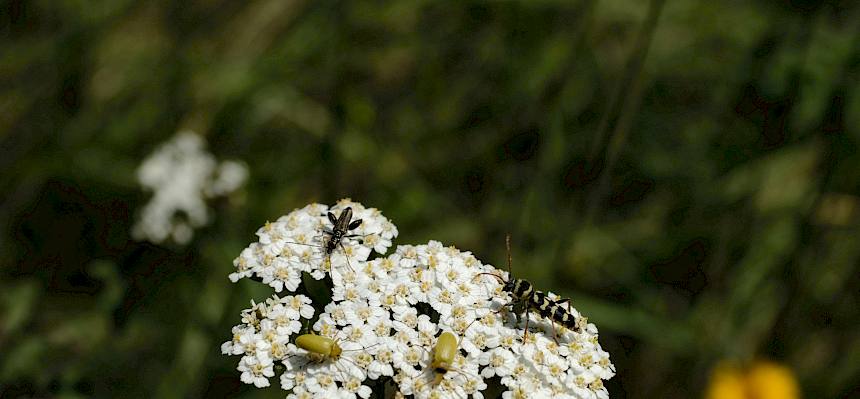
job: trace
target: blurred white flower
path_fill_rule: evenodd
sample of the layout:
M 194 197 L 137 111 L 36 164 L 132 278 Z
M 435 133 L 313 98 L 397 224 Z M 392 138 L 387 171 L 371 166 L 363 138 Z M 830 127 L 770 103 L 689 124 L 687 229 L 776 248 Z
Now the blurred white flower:
M 248 176 L 248 171 L 246 166 L 240 162 L 231 160 L 227 160 L 222 162 L 214 172 L 212 179 L 204 189 L 204 193 L 208 198 L 223 196 L 227 195 L 241 187 L 244 183 Z
M 169 239 L 180 244 L 186 244 L 192 239 L 194 229 L 206 225 L 210 220 L 205 199 L 226 195 L 240 187 L 247 178 L 247 169 L 243 164 L 233 161 L 226 161 L 219 164 L 206 149 L 205 141 L 200 136 L 185 130 L 161 145 L 142 162 L 137 172 L 139 182 L 146 191 L 153 191 L 153 196 L 140 212 L 139 219 L 131 231 L 135 239 L 160 243 Z

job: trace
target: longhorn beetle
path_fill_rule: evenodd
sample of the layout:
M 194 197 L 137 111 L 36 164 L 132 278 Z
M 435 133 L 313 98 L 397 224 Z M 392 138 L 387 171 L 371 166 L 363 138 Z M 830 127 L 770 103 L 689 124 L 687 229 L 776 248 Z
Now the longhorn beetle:
M 358 236 L 347 234 L 348 232 L 357 228 L 362 224 L 362 219 L 351 220 L 353 212 L 351 207 L 346 207 L 337 218 L 332 212 L 328 212 L 327 216 L 329 220 L 333 225 L 331 229 L 326 228 L 324 231 L 326 234 L 330 235 L 329 239 L 325 241 L 325 250 L 327 255 L 331 255 L 339 244 L 343 250 L 342 239 L 344 238 Z
M 430 367 L 436 375 L 436 384 L 440 381 L 445 374 L 453 368 L 456 355 L 459 353 L 458 345 L 458 341 L 452 332 L 444 331 L 439 337 L 436 344 L 433 349 L 433 358 Z
M 323 243 L 322 247 L 327 257 L 330 257 L 336 248 L 340 247 L 344 252 L 348 267 L 352 269 L 347 256 L 346 258 L 346 250 L 343 245 L 343 239 L 362 236 L 357 234 L 349 234 L 349 232 L 357 228 L 362 224 L 363 220 L 359 219 L 352 220 L 353 211 L 351 207 L 345 207 L 337 217 L 331 212 L 327 212 L 326 216 L 333 226 L 323 228 L 323 233 L 328 236 Z M 287 242 L 291 244 L 319 247 L 318 245 L 294 242 Z
M 510 294 L 514 298 L 511 302 L 505 305 L 505 307 L 521 302 L 525 302 L 525 310 L 526 320 L 523 341 L 528 335 L 529 313 L 530 308 L 534 308 L 541 316 L 551 320 L 554 326 L 556 322 L 570 329 L 577 331 L 582 331 L 582 326 L 575 316 L 570 313 L 570 299 L 566 298 L 559 300 L 554 300 L 550 298 L 543 292 L 535 290 L 533 286 L 529 281 L 522 279 L 510 279 L 506 281 L 499 275 L 492 273 L 479 273 L 476 277 L 482 275 L 489 275 L 494 277 L 504 284 L 502 290 Z M 511 262 L 510 235 L 506 235 L 506 241 L 508 270 L 510 276 Z M 557 341 L 555 329 L 553 338 Z M 567 309 L 561 306 L 566 303 Z
M 427 380 L 435 387 L 442 383 L 448 373 L 455 373 L 459 374 L 465 378 L 465 382 L 461 382 L 460 388 L 466 390 L 467 394 L 464 396 L 469 396 L 469 391 L 476 390 L 475 381 L 476 377 L 471 377 L 466 371 L 457 369 L 457 363 L 465 360 L 460 355 L 458 338 L 451 331 L 444 331 L 437 339 L 430 353 L 431 359 L 429 366 L 422 374 L 427 373 L 432 377 L 432 381 Z M 421 382 L 416 381 L 415 389 L 422 391 L 426 388 L 425 381 L 422 376 Z M 450 385 L 445 385 L 445 389 L 457 389 Z M 429 397 L 436 397 L 432 395 Z
M 332 225 L 331 227 L 324 227 L 322 233 L 329 236 L 323 241 L 322 245 L 312 244 L 304 242 L 284 241 L 289 244 L 320 248 L 325 254 L 326 260 L 329 261 L 332 254 L 338 246 L 342 249 L 348 268 L 354 271 L 349 261 L 349 255 L 343 244 L 343 239 L 363 236 L 358 234 L 349 234 L 350 231 L 356 229 L 362 224 L 363 220 L 361 219 L 352 220 L 353 211 L 351 207 L 346 207 L 341 211 L 340 215 L 336 217 L 331 211 L 325 214 Z M 261 276 L 257 275 L 249 277 L 255 281 L 262 282 L 266 281 Z M 264 230 L 269 231 L 272 225 L 267 221 Z
M 320 356 L 324 359 L 331 359 L 335 361 L 339 360 L 340 356 L 343 351 L 336 341 L 330 338 L 314 334 L 304 334 L 297 337 L 295 343 L 298 347 Z
M 369 364 L 372 359 L 371 355 L 366 351 L 370 348 L 343 349 L 339 344 L 340 339 L 335 339 L 313 333 L 299 335 L 294 342 L 296 346 L 307 351 L 308 361 L 318 363 L 330 361 L 338 372 L 345 373 L 338 365 L 339 361 L 343 360 L 353 364 L 355 366 L 361 368 L 357 361 L 362 358 Z M 357 351 L 362 353 L 356 354 L 356 360 L 341 356 L 346 352 L 355 352 Z

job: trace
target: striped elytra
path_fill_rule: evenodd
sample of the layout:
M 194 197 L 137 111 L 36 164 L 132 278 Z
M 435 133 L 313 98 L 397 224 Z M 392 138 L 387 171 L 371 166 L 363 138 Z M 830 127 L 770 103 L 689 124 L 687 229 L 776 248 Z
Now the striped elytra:
M 502 289 L 513 297 L 515 302 L 526 301 L 527 308 L 534 308 L 540 316 L 544 317 L 571 329 L 576 330 L 580 329 L 576 325 L 575 317 L 569 313 L 567 308 L 563 304 L 569 300 L 554 301 L 547 296 L 544 292 L 535 290 L 529 281 L 521 279 L 511 279 L 505 283 Z
M 512 295 L 518 300 L 521 300 L 526 297 L 530 296 L 533 292 L 533 288 L 530 282 L 520 279 L 513 279 L 505 283 L 503 290 L 510 293 Z

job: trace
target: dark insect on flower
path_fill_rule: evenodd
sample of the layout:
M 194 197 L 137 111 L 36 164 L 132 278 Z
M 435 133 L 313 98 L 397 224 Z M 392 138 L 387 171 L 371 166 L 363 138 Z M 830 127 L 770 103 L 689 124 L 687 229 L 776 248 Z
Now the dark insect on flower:
M 332 226 L 323 228 L 322 233 L 327 235 L 321 247 L 327 258 L 331 256 L 337 247 L 343 251 L 348 267 L 352 270 L 347 253 L 347 251 L 343 244 L 343 240 L 349 238 L 364 237 L 364 235 L 356 234 L 348 234 L 362 225 L 363 219 L 358 219 L 352 220 L 353 212 L 352 207 L 345 207 L 337 217 L 331 212 L 327 212 L 326 215 Z M 288 242 L 292 244 L 310 246 L 319 248 L 320 246 L 312 244 L 293 242 Z
M 347 234 L 352 230 L 357 229 L 362 223 L 362 219 L 351 220 L 353 212 L 351 207 L 346 207 L 337 218 L 331 211 L 326 214 L 333 227 L 324 229 L 324 233 L 329 235 L 324 245 L 326 254 L 331 255 L 334 250 L 339 246 L 343 247 L 342 240 L 345 238 L 359 237 L 361 235 L 351 234 Z
M 494 277 L 504 284 L 502 290 L 510 294 L 514 299 L 504 307 L 511 306 L 517 303 L 524 303 L 526 320 L 523 340 L 528 336 L 529 311 L 534 308 L 539 315 L 551 320 L 553 324 L 558 323 L 572 330 L 581 332 L 585 324 L 585 318 L 578 318 L 571 313 L 569 298 L 557 300 L 552 299 L 544 292 L 535 290 L 531 282 L 526 280 L 513 278 L 506 281 L 503 277 L 493 273 L 481 273 L 477 275 L 489 275 Z M 510 276 L 511 262 L 510 235 L 506 235 L 506 241 L 508 270 Z M 557 341 L 556 333 L 553 329 L 554 337 Z M 564 303 L 568 306 L 563 307 Z

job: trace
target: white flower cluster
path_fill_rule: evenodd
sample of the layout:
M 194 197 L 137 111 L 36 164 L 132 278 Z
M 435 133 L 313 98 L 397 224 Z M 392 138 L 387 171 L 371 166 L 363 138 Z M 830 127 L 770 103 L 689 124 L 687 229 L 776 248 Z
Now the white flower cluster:
M 300 318 L 310 319 L 314 313 L 310 298 L 303 295 L 280 297 L 274 295 L 264 302 L 257 304 L 252 301 L 250 309 L 245 309 L 242 313 L 242 324 L 233 327 L 233 340 L 223 343 L 221 349 L 224 354 L 239 355 L 244 355 L 239 364 L 238 370 L 242 372 L 241 379 L 244 383 L 253 384 L 258 387 L 265 387 L 270 385 L 268 378 L 274 376 L 274 361 L 283 361 L 287 355 L 287 348 L 291 335 L 300 331 L 301 327 Z
M 157 148 L 140 166 L 137 172 L 139 182 L 146 190 L 154 192 L 152 197 L 142 210 L 139 219 L 131 232 L 136 239 L 159 243 L 169 239 L 180 244 L 186 244 L 192 238 L 194 229 L 205 225 L 210 221 L 205 199 L 226 195 L 240 187 L 246 179 L 248 174 L 247 169 L 243 164 L 235 161 L 226 161 L 219 163 L 206 149 L 205 141 L 199 135 L 187 131 L 179 133 L 170 140 Z
M 372 251 L 383 254 L 388 250 L 398 233 L 396 227 L 375 208 L 369 208 L 345 198 L 331 208 L 320 204 L 312 204 L 296 210 L 274 222 L 268 222 L 256 232 L 260 240 L 246 248 L 234 262 L 237 271 L 228 277 L 234 282 L 241 278 L 255 276 L 279 292 L 285 288 L 289 291 L 295 291 L 301 281 L 302 273 L 307 273 L 319 281 L 334 270 L 352 270 L 363 265 Z M 326 247 L 331 231 L 328 212 L 337 217 L 348 207 L 352 212 L 352 220 L 362 220 L 361 224 L 344 237 L 330 253 Z
M 530 313 L 529 334 L 524 336 L 525 318 L 510 311 L 511 298 L 496 276 L 507 279 L 507 274 L 479 261 L 470 253 L 432 241 L 425 245 L 401 245 L 388 257 L 368 260 L 371 249 L 383 254 L 397 235 L 396 228 L 376 211 L 346 200 L 333 207 L 335 214 L 350 206 L 365 229 L 353 233 L 365 239 L 345 238 L 342 247 L 327 255 L 324 250 L 328 237 L 324 206 L 313 204 L 266 225 L 258 233 L 260 240 L 246 249 L 234 263 L 239 271 L 230 275 L 231 280 L 254 276 L 278 290 L 297 291 L 303 272 L 319 279 L 329 275 L 332 281 L 331 301 L 313 324 L 313 342 L 325 343 L 323 351 L 305 346 L 281 332 L 299 333 L 298 324 L 270 322 L 272 310 L 255 313 L 255 307 L 243 312 L 243 324 L 234 328 L 234 339 L 221 348 L 225 354 L 244 355 L 238 366 L 244 382 L 267 386 L 269 377 L 274 376 L 271 361 L 280 361 L 286 371 L 280 376 L 281 387 L 289 392 L 287 398 L 369 398 L 374 381 L 388 376 L 397 386 L 400 394 L 420 398 L 482 398 L 489 379 L 497 376 L 508 389 L 503 398 L 609 398 L 602 381 L 614 376 L 614 367 L 598 342 L 597 329 L 571 307 L 568 313 L 577 320 L 576 332 L 539 316 L 533 309 Z M 446 347 L 439 338 L 445 331 L 457 337 L 456 348 Z M 296 302 L 298 297 L 271 299 L 271 303 Z M 441 363 L 437 356 L 447 349 L 454 354 Z M 272 334 L 273 325 L 284 327 Z

